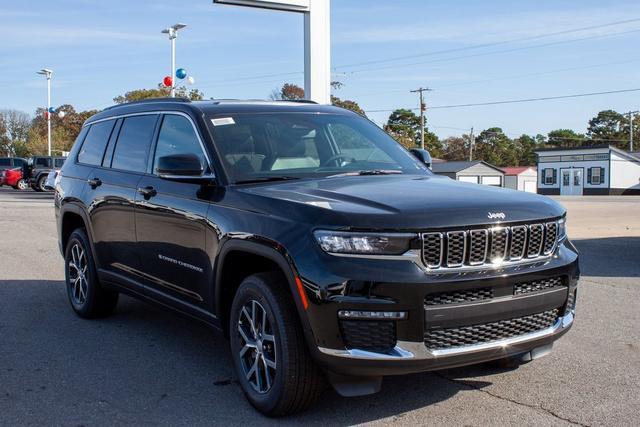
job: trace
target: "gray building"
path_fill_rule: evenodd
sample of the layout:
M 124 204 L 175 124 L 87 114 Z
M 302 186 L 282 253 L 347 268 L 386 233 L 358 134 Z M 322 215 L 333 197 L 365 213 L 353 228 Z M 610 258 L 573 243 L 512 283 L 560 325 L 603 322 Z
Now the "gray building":
M 501 187 L 504 186 L 504 172 L 500 169 L 483 161 L 457 161 L 438 163 L 432 164 L 432 171 L 437 174 L 446 176 L 460 181 Z
M 536 150 L 538 165 L 538 193 L 548 195 L 640 195 L 640 157 L 607 144 L 574 148 L 556 148 Z

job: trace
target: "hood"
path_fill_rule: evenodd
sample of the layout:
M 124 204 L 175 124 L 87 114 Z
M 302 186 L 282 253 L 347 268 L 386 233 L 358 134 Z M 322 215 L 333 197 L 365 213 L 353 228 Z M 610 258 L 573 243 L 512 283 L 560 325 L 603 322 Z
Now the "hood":
M 249 196 L 251 208 L 279 216 L 285 216 L 297 221 L 309 222 L 309 215 L 321 224 L 358 229 L 416 229 L 491 224 L 506 222 L 529 221 L 557 217 L 564 214 L 564 210 L 559 204 L 547 197 L 508 189 L 460 182 L 441 176 L 384 175 L 380 176 L 355 176 L 263 184 L 247 187 L 235 187 L 239 191 Z

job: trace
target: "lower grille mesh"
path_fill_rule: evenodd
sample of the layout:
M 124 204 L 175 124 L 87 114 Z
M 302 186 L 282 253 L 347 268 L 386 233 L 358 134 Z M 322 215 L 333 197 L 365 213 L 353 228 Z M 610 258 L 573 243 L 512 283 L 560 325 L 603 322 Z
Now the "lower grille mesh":
M 480 288 L 456 291 L 430 294 L 425 297 L 425 305 L 442 305 L 476 301 L 489 299 L 493 298 L 493 290 L 487 287 L 485 288 Z
M 540 313 L 512 319 L 483 324 L 446 329 L 428 331 L 424 337 L 425 346 L 431 350 L 446 349 L 491 342 L 505 339 L 517 337 L 522 335 L 539 331 L 550 327 L 556 322 L 559 312 L 558 308 Z
M 384 353 L 390 351 L 396 346 L 396 329 L 394 321 L 349 320 L 340 320 L 340 326 L 344 342 L 347 348 L 352 349 L 358 349 Z
M 563 282 L 562 277 L 555 277 L 527 282 L 516 283 L 514 286 L 514 294 L 516 295 L 533 292 L 549 289 L 551 288 L 563 286 Z

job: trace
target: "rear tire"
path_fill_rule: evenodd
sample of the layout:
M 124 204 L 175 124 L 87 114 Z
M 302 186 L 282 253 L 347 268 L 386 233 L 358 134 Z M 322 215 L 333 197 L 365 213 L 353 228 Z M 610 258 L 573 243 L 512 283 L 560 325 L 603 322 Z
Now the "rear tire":
M 26 180 L 22 179 L 20 179 L 14 188 L 21 191 L 27 190 L 29 186 Z
M 282 416 L 302 411 L 309 407 L 326 387 L 325 379 L 309 353 L 295 305 L 290 294 L 288 285 L 282 274 L 275 272 L 252 274 L 242 282 L 233 300 L 230 318 L 230 345 L 236 374 L 245 396 L 256 409 L 267 416 Z
M 80 228 L 73 231 L 69 238 L 65 252 L 65 273 L 67 292 L 70 304 L 77 315 L 83 318 L 93 318 L 106 317 L 113 312 L 117 304 L 119 294 L 114 291 L 103 289 L 99 282 L 93 256 L 85 229 Z

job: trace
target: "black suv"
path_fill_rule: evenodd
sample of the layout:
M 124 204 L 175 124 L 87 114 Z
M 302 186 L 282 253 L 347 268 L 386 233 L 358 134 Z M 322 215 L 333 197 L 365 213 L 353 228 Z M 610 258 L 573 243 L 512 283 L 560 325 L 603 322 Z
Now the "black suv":
M 187 102 L 176 98 L 114 106 L 87 120 L 56 183 L 55 207 L 70 304 L 80 317 L 104 317 L 114 310 L 120 292 L 182 312 L 224 331 L 229 338 L 237 379 L 249 401 L 265 415 L 283 415 L 307 408 L 328 381 L 341 395 L 354 396 L 378 392 L 383 376 L 440 369 L 501 359 L 521 363 L 543 356 L 572 325 L 578 277 L 578 253 L 565 234 L 565 209 L 548 197 L 460 182 L 432 174 L 427 167 L 371 122 L 347 110 L 310 103 L 218 101 Z
M 40 192 L 47 191 L 46 182 L 48 174 L 53 170 L 61 169 L 67 157 L 38 156 L 34 156 L 29 158 L 27 162 L 23 166 L 23 175 L 28 181 L 33 190 Z

